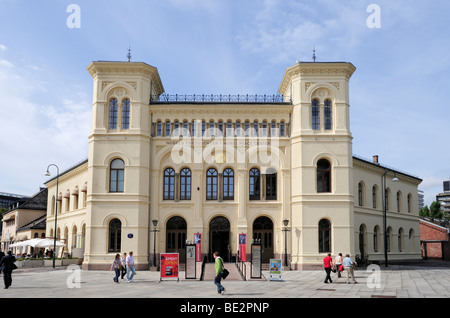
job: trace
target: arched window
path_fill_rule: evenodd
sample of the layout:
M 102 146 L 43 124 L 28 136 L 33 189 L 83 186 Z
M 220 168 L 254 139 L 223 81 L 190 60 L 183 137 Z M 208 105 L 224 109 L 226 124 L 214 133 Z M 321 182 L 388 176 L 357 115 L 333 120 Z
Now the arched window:
M 230 168 L 228 168 L 224 170 L 223 175 L 223 200 L 234 200 L 234 171 Z
M 109 129 L 113 129 L 111 130 L 117 129 L 118 111 L 118 103 L 117 99 L 114 98 L 110 100 L 109 109 Z
M 164 176 L 163 195 L 163 199 L 166 200 L 172 200 L 174 199 L 175 187 L 175 173 L 174 169 L 170 168 L 168 168 L 164 170 Z
M 207 172 L 207 180 L 206 186 L 207 184 L 206 195 L 206 199 L 209 200 L 215 200 L 217 199 L 217 195 L 218 175 L 217 170 L 213 168 L 209 168 Z
M 319 102 L 317 99 L 313 99 L 315 100 L 312 100 L 312 129 L 315 130 L 319 130 L 320 128 L 320 115 L 319 106 Z
M 180 200 L 191 200 L 191 170 L 187 168 L 183 168 L 180 174 Z
M 322 159 L 318 161 L 317 166 L 317 191 L 318 193 L 327 192 L 331 192 L 331 166 L 328 160 Z
M 266 179 L 266 200 L 276 200 L 277 198 L 277 173 L 273 171 L 272 172 L 274 173 L 269 173 L 265 175 Z
M 258 136 L 258 125 L 259 125 L 257 120 L 256 119 L 253 123 L 253 129 L 251 135 L 252 136 Z
M 157 136 L 162 136 L 162 123 L 163 122 L 159 121 L 157 123 Z
M 124 192 L 124 164 L 123 160 L 119 159 L 115 159 L 111 162 L 110 167 L 110 192 Z
M 404 232 L 402 228 L 400 228 L 398 234 L 398 250 L 399 252 L 403 252 L 403 238 Z
M 372 188 L 372 200 L 373 208 L 376 209 L 377 207 L 377 187 L 374 185 Z
M 276 136 L 277 134 L 276 121 L 272 121 L 271 123 L 271 127 L 270 131 L 271 131 L 270 135 L 272 136 Z
M 399 190 L 396 195 L 397 207 L 397 212 L 401 212 L 401 193 Z
M 261 134 L 264 138 L 265 137 L 268 135 L 267 132 L 268 128 L 267 121 L 263 121 L 262 124 L 262 130 Z
M 412 196 L 411 194 L 410 194 L 408 194 L 407 199 L 407 209 L 408 213 L 411 213 Z
M 121 221 L 117 219 L 114 219 L 110 221 L 109 226 L 109 237 L 108 252 L 120 252 L 121 250 Z
M 319 221 L 319 251 L 320 253 L 327 252 L 331 252 L 331 224 L 328 220 L 324 219 L 323 219 Z
M 324 103 L 324 120 L 325 130 L 331 130 L 332 128 L 332 104 L 331 100 L 326 99 Z
M 373 236 L 373 246 L 374 252 L 378 252 L 378 248 L 379 232 L 379 227 L 377 226 L 375 226 Z
M 171 122 L 169 121 L 167 121 L 165 127 L 166 129 L 165 136 L 171 136 Z
M 284 121 L 281 121 L 280 124 L 280 128 L 279 135 L 281 136 L 285 136 L 285 125 Z
M 358 185 L 358 204 L 359 206 L 363 206 L 363 184 L 360 182 Z
M 128 99 L 124 99 L 122 103 L 122 129 L 129 129 L 130 119 L 130 100 Z
M 260 200 L 260 172 L 257 168 L 253 168 L 250 170 L 249 177 L 249 199 L 252 200 Z

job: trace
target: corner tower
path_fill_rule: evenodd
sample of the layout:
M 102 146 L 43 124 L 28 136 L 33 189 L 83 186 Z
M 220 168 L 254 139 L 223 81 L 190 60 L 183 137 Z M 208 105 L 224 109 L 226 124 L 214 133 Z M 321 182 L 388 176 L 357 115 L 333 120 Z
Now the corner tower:
M 279 91 L 285 98 L 292 100 L 293 108 L 291 123 L 291 148 L 292 152 L 291 165 L 292 191 L 291 198 L 292 210 L 291 214 L 292 224 L 292 249 L 292 268 L 305 269 L 316 267 L 328 252 L 334 255 L 340 252 L 353 254 L 354 247 L 352 154 L 352 136 L 350 131 L 349 108 L 349 80 L 356 68 L 350 63 L 342 62 L 318 63 L 300 62 L 286 70 Z
M 91 63 L 87 68 L 93 79 L 92 127 L 89 136 L 88 187 L 86 207 L 86 240 L 84 269 L 104 269 L 105 260 L 110 258 L 111 253 L 133 251 L 137 269 L 148 269 L 148 246 L 149 200 L 151 121 L 149 107 L 150 95 L 161 95 L 164 91 L 157 69 L 145 63 L 129 62 L 106 62 L 100 61 Z

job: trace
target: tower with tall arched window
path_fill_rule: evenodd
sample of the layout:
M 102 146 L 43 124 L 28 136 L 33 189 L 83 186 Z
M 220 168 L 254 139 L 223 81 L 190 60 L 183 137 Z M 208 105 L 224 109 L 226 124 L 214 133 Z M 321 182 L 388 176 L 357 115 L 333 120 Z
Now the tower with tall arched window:
M 89 137 L 88 186 L 86 205 L 86 242 L 83 267 L 90 269 L 101 268 L 111 249 L 128 252 L 133 250 L 137 265 L 148 263 L 149 220 L 150 174 L 150 156 L 151 120 L 148 108 L 151 95 L 161 95 L 164 90 L 157 69 L 145 63 L 101 62 L 91 62 L 87 68 L 93 79 L 92 125 Z M 110 237 L 108 248 L 97 242 L 104 242 L 106 237 Z M 120 224 L 120 232 L 115 228 L 111 233 L 111 224 Z
M 286 70 L 278 92 L 292 100 L 293 107 L 291 121 L 291 177 L 295 182 L 292 187 L 291 201 L 292 205 L 291 217 L 293 230 L 292 235 L 292 264 L 299 264 L 299 268 L 305 268 L 317 262 L 324 252 L 348 252 L 353 254 L 355 250 L 354 245 L 352 163 L 352 135 L 350 131 L 349 112 L 349 80 L 356 68 L 350 63 L 318 63 L 300 62 Z

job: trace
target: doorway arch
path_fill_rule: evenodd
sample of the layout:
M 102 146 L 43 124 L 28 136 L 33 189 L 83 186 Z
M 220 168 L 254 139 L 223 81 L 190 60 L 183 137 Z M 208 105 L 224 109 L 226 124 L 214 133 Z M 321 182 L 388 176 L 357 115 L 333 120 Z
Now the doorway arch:
M 265 216 L 261 216 L 256 219 L 253 224 L 253 239 L 256 240 L 256 239 L 260 241 L 262 249 L 262 263 L 266 263 L 270 262 L 270 259 L 274 257 L 273 252 L 273 223 L 271 219 Z
M 214 262 L 213 254 L 215 251 L 219 252 L 221 257 L 225 262 L 229 262 L 231 258 L 230 254 L 231 252 L 229 243 L 230 239 L 230 223 L 227 218 L 222 216 L 214 217 L 210 222 L 209 227 L 209 260 Z
M 178 216 L 174 216 L 167 221 L 166 228 L 166 253 L 179 253 L 179 257 L 180 263 L 185 263 L 185 258 L 187 231 L 187 224 L 184 218 Z

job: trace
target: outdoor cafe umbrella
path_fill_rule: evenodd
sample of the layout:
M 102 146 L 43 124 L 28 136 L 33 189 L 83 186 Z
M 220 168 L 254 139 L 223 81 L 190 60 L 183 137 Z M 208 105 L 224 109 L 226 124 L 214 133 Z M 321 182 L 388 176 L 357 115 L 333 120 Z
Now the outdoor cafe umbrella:
M 45 239 L 35 238 L 33 239 L 32 239 L 16 243 L 10 245 L 10 247 L 30 246 L 37 248 L 41 248 L 50 247 L 54 246 L 54 240 L 49 239 Z M 65 244 L 59 241 L 56 241 L 56 247 L 66 246 Z
M 16 243 L 10 245 L 10 247 L 14 247 L 29 246 L 35 247 L 42 239 L 37 238 L 33 238 L 35 239 L 32 239 Z
M 36 244 L 34 247 L 38 248 L 53 247 L 55 243 L 54 240 L 50 239 L 41 239 L 41 241 L 37 243 Z M 67 245 L 59 241 L 56 241 L 56 247 L 62 247 Z

